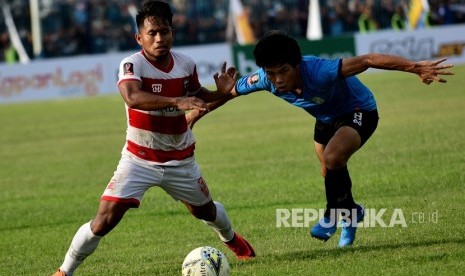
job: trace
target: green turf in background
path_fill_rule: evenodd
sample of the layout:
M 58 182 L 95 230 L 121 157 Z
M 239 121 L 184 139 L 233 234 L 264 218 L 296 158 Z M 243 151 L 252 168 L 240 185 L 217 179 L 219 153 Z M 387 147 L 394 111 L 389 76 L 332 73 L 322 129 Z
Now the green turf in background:
M 225 205 L 235 228 L 253 243 L 259 257 L 249 262 L 239 262 L 204 224 L 190 216 L 183 206 L 158 189 L 152 189 L 146 195 L 139 209 L 130 211 L 120 225 L 102 241 L 98 249 L 77 271 L 76 275 L 180 275 L 182 260 L 189 251 L 201 245 L 212 245 L 226 253 L 234 275 L 371 275 L 380 274 L 421 275 L 462 274 L 465 257 L 464 203 L 465 165 L 465 92 L 465 66 L 457 66 L 447 84 L 424 85 L 413 75 L 391 72 L 362 74 L 361 78 L 376 94 L 381 119 L 375 135 L 349 162 L 355 198 L 368 208 L 377 209 L 386 208 L 389 215 L 397 208 L 401 209 L 409 226 L 361 228 L 353 248 L 341 250 L 336 248 L 339 232 L 330 241 L 323 243 L 309 237 L 307 228 L 276 228 L 276 208 L 324 208 L 323 180 L 319 174 L 319 165 L 313 150 L 313 119 L 302 111 L 264 93 L 238 98 L 198 122 L 194 129 L 197 140 L 196 156 L 214 198 Z M 49 275 L 59 266 L 76 230 L 95 214 L 101 194 L 116 167 L 125 136 L 125 116 L 123 103 L 118 95 L 101 97 L 0 106 L 0 249 L 0 275 Z M 437 224 L 426 220 L 432 214 L 438 214 Z M 423 223 L 417 223 L 419 214 L 426 215 Z

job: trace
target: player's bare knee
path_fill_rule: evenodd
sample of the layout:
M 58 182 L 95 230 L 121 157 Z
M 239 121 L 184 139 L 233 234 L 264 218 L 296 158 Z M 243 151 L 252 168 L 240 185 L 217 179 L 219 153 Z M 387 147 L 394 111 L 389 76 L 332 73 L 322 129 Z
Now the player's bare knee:
M 105 214 L 103 215 L 98 215 L 92 220 L 91 225 L 91 229 L 94 234 L 98 236 L 104 236 L 110 232 L 117 224 L 120 220 L 115 220 L 111 214 Z
M 103 231 L 104 227 L 101 220 L 100 216 L 96 216 L 91 222 L 90 226 L 91 228 L 92 233 L 95 235 L 102 236 Z
M 342 155 L 329 152 L 330 153 L 326 153 L 325 151 L 324 157 L 326 169 L 336 169 L 341 168 L 346 166 L 347 162 L 347 160 Z

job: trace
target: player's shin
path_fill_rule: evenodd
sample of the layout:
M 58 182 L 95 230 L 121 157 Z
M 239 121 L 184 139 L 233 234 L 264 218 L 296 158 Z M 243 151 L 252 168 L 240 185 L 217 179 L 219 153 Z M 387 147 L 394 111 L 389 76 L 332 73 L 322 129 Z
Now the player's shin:
M 100 236 L 96 236 L 92 231 L 90 225 L 90 221 L 80 227 L 73 239 L 66 255 L 63 263 L 60 267 L 61 271 L 65 272 L 69 276 L 73 274 L 75 269 L 84 261 L 84 259 L 93 253 L 97 247 L 101 238 Z
M 233 238 L 234 234 L 230 221 L 226 213 L 225 209 L 221 203 L 215 201 L 214 203 L 216 207 L 216 217 L 214 221 L 203 221 L 208 225 L 219 235 L 220 239 L 224 242 L 230 241 Z
M 352 194 L 351 190 L 352 184 L 349 173 L 347 167 L 336 169 L 327 169 L 325 180 L 325 187 L 327 204 L 326 209 L 324 216 L 326 217 L 330 217 L 336 221 L 338 219 L 330 216 L 335 216 L 338 210 L 350 210 L 356 207 Z

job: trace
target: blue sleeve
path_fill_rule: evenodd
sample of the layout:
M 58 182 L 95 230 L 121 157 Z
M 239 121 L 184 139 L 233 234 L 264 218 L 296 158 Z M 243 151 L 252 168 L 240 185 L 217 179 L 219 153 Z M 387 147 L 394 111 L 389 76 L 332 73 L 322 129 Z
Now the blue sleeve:
M 272 83 L 268 79 L 264 70 L 260 68 L 252 74 L 242 77 L 237 81 L 235 89 L 238 95 L 244 95 L 263 90 L 271 91 L 272 87 Z

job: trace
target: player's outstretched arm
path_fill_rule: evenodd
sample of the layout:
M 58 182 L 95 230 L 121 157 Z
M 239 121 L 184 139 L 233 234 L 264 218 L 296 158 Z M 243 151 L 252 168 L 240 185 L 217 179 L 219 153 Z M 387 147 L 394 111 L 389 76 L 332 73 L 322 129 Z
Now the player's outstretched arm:
M 232 91 L 236 83 L 238 77 L 238 73 L 234 66 L 229 66 L 231 67 L 226 68 L 226 62 L 224 62 L 221 67 L 221 71 L 214 74 L 213 76 L 217 89 L 216 91 L 211 91 L 203 87 L 200 92 L 196 96 L 200 97 L 206 102 L 212 102 L 220 100 L 225 97 L 229 97 L 230 92 Z
M 230 100 L 238 96 L 234 88 L 238 77 L 238 73 L 233 66 L 226 68 L 226 62 L 224 62 L 221 69 L 221 73 L 215 73 L 213 77 L 215 81 L 217 88 L 217 92 L 210 91 L 202 86 L 201 92 L 197 95 L 201 98 L 207 103 L 207 110 L 193 110 L 186 114 L 186 118 L 188 126 L 192 129 L 195 123 L 209 112 L 210 112 L 221 106 Z
M 373 68 L 387 70 L 393 70 L 407 72 L 415 74 L 419 76 L 422 82 L 429 84 L 435 81 L 443 83 L 448 81 L 441 77 L 443 75 L 454 75 L 452 71 L 446 70 L 454 66 L 451 64 L 442 64 L 446 59 L 446 58 L 430 61 L 428 60 L 416 62 L 399 56 L 372 53 L 370 54 L 362 55 L 343 59 L 341 69 L 341 77 L 349 77 L 361 73 L 369 68 Z

